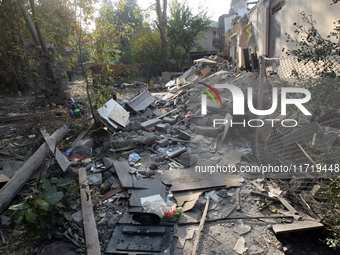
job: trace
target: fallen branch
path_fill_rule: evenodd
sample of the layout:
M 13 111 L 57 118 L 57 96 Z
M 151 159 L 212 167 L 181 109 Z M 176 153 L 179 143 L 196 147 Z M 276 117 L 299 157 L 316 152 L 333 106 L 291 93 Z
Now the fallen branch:
M 208 196 L 205 207 L 202 217 L 200 221 L 200 223 L 195 240 L 193 249 L 192 254 L 192 255 L 196 255 L 197 253 L 198 247 L 199 249 L 199 244 L 201 233 L 203 229 L 206 219 L 206 217 L 209 205 L 210 197 L 211 196 Z
M 24 164 L 5 185 L 0 191 L 0 214 L 8 206 L 11 201 L 15 196 L 21 189 L 29 179 L 33 172 L 44 162 L 45 158 L 49 155 L 50 151 L 48 146 L 45 142 Z M 68 131 L 68 126 L 64 126 L 56 131 L 51 137 L 57 144 L 65 135 Z

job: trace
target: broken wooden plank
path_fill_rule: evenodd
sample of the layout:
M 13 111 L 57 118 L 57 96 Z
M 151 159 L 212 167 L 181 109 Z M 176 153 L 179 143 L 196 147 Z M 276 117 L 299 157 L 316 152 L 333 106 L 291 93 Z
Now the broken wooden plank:
M 274 215 L 272 216 L 245 216 L 229 217 L 225 217 L 213 219 L 208 219 L 204 222 L 213 222 L 231 220 L 241 220 L 239 219 L 245 220 L 264 219 L 273 219 L 288 218 L 293 219 L 294 217 L 292 216 L 282 215 Z M 179 226 L 186 225 L 194 224 L 198 224 L 201 222 L 199 221 L 191 221 L 193 222 L 188 222 L 178 223 Z
M 1 172 L 0 174 L 0 183 L 1 183 L 7 182 L 11 179 L 9 178 L 3 174 Z
M 316 165 L 316 163 L 310 156 L 303 148 L 298 142 L 297 144 L 298 146 L 304 154 L 310 161 L 313 165 Z
M 112 161 L 113 165 L 121 183 L 121 186 L 124 188 L 133 188 L 134 184 L 132 175 L 129 173 L 130 169 L 130 167 L 128 163 L 124 161 Z
M 40 130 L 50 150 L 55 157 L 59 165 L 62 169 L 65 173 L 66 172 L 71 163 L 69 161 L 64 154 L 61 153 L 54 142 L 51 138 L 49 134 L 43 129 Z
M 200 221 L 200 223 L 195 240 L 193 249 L 192 254 L 192 255 L 196 255 L 197 253 L 198 247 L 199 249 L 199 244 L 200 238 L 205 222 L 208 210 L 210 198 L 209 194 L 208 196 L 205 207 L 202 217 Z
M 101 253 L 96 223 L 94 217 L 91 199 L 90 189 L 89 188 L 87 176 L 85 167 L 78 170 L 79 178 L 80 191 L 82 210 L 84 228 L 86 243 L 86 249 L 88 255 L 100 255 Z M 82 187 L 85 186 L 85 188 Z
M 11 116 L 2 117 L 0 118 L 0 122 L 6 122 L 20 120 L 27 118 L 33 118 L 31 117 L 35 116 L 39 114 L 27 114 L 23 115 Z
M 0 213 L 6 208 L 14 197 L 18 193 L 28 180 L 34 171 L 43 163 L 45 159 L 49 154 L 49 149 L 46 141 L 25 163 L 14 175 L 5 185 L 0 191 Z M 57 130 L 51 137 L 57 144 L 68 131 L 68 126 L 64 126 Z
M 115 189 L 107 192 L 107 193 L 102 196 L 101 201 L 102 201 L 106 200 L 110 198 L 118 193 L 119 193 L 125 190 L 124 188 L 120 187 L 119 187 Z
M 205 67 L 207 68 L 202 69 L 197 72 L 196 71 L 196 75 L 199 75 L 201 79 L 203 77 L 204 77 L 211 72 L 211 69 L 209 67 Z
M 299 214 L 298 211 L 297 212 L 293 206 L 291 206 L 291 205 L 287 200 L 280 196 L 277 196 L 277 197 L 282 204 L 293 214 L 297 215 Z
M 240 187 L 236 189 L 235 194 L 236 209 L 238 211 L 242 210 L 241 209 L 240 202 Z
M 318 222 L 314 221 L 303 221 L 301 222 L 294 223 L 288 224 L 273 224 L 272 227 L 273 231 L 277 234 L 281 234 L 291 232 L 303 231 L 322 228 L 324 227 L 324 225 Z
M 250 193 L 251 195 L 262 196 L 267 199 L 272 200 L 277 202 L 280 200 L 275 197 L 271 197 L 266 194 L 261 193 L 252 191 Z
M 159 119 L 161 119 L 172 113 L 177 111 L 179 109 L 176 108 L 162 115 L 157 117 Z

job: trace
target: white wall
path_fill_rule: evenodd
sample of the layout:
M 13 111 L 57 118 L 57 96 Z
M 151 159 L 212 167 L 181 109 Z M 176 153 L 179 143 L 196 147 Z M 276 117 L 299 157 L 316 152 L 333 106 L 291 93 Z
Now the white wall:
M 232 26 L 232 19 L 236 17 L 238 15 L 234 15 L 224 18 L 225 29 L 224 33 L 226 33 Z
M 329 5 L 333 2 L 330 0 L 314 0 L 306 1 L 286 0 L 285 6 L 281 9 L 283 17 L 284 23 L 281 27 L 281 48 L 290 49 L 295 49 L 295 44 L 286 42 L 288 36 L 285 33 L 289 34 L 296 38 L 299 36 L 295 33 L 294 34 L 295 26 L 292 24 L 296 21 L 297 25 L 306 27 L 306 23 L 303 22 L 301 17 L 300 12 L 304 11 L 306 14 L 311 15 L 316 22 L 315 26 L 318 30 L 321 35 L 325 38 L 332 32 L 334 27 L 333 22 L 339 20 L 340 7 L 340 3 L 333 5 Z M 286 56 L 283 52 L 281 56 Z

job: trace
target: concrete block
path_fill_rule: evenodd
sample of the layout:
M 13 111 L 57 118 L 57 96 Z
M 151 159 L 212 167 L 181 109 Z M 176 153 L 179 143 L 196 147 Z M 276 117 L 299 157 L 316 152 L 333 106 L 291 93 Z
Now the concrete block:
M 155 126 L 155 130 L 158 131 L 165 133 L 166 133 L 168 128 L 169 128 L 168 125 L 164 124 L 158 124 Z
M 184 140 L 190 140 L 191 136 L 190 138 L 190 134 L 186 133 L 187 132 L 180 130 L 182 129 L 179 129 L 179 133 L 178 133 L 180 138 Z
M 165 138 L 160 140 L 159 140 L 156 142 L 159 146 L 163 148 L 167 146 L 169 144 L 169 140 Z
M 197 126 L 196 129 L 196 134 L 199 134 L 205 136 L 216 137 L 218 136 L 220 132 L 219 128 L 203 126 Z
M 141 124 L 142 128 L 146 130 L 155 126 L 156 126 L 156 125 L 161 123 L 161 120 L 159 119 L 151 119 L 142 123 Z
M 185 152 L 186 151 L 186 147 L 182 147 L 180 148 L 179 148 L 175 150 L 171 151 L 167 151 L 167 156 L 170 158 L 177 156 Z
M 168 124 L 172 125 L 176 123 L 176 119 L 169 117 L 164 117 L 163 119 L 163 123 L 170 123 Z

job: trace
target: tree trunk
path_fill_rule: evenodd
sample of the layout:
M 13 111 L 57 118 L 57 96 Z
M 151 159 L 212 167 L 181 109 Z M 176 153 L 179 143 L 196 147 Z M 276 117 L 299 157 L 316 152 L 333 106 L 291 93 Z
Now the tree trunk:
M 162 13 L 160 2 L 160 0 L 156 0 L 156 8 L 158 20 L 158 22 L 155 21 L 156 24 L 159 30 L 161 42 L 161 51 L 163 63 L 166 70 L 166 71 L 170 71 L 170 67 L 169 63 L 167 45 L 166 37 L 167 17 L 167 0 L 163 0 L 163 11 Z
M 35 26 L 37 35 L 41 46 L 43 51 L 46 55 L 47 58 L 50 58 L 50 55 L 47 48 L 42 36 L 39 23 L 40 22 L 36 21 L 34 22 Z M 45 64 L 47 69 L 49 78 L 55 79 L 55 76 L 53 68 L 51 64 L 50 64 L 48 60 Z M 32 9 L 33 18 L 35 18 L 35 7 L 34 0 L 30 0 L 31 9 Z
M 40 43 L 38 37 L 37 32 L 35 28 L 32 20 L 23 4 L 21 0 L 17 0 L 18 6 L 19 4 L 20 9 L 25 21 L 28 28 L 35 44 L 36 44 L 36 46 L 40 45 Z

